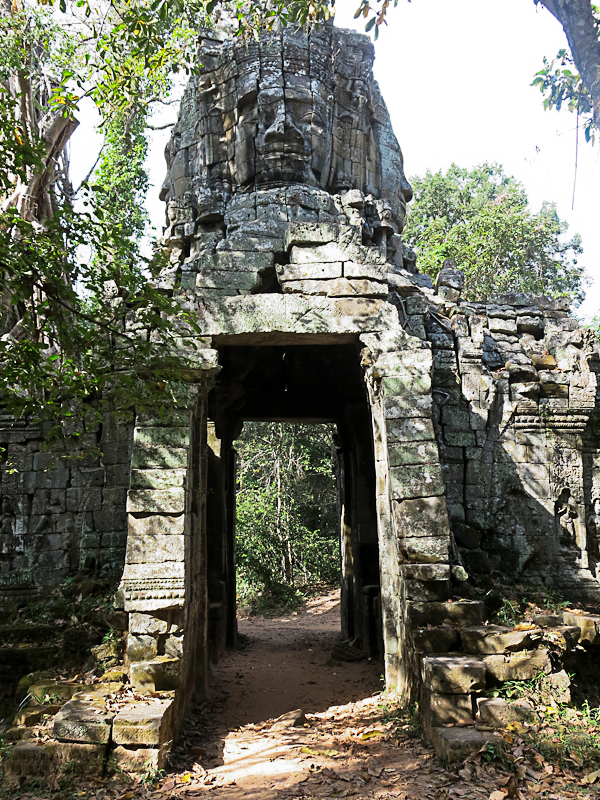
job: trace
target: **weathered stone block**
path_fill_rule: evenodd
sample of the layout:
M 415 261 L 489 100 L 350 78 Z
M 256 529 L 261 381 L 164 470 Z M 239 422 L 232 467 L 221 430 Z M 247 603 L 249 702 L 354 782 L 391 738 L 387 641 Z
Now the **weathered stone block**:
M 166 748 L 140 747 L 131 747 L 120 745 L 111 752 L 111 765 L 120 771 L 127 772 L 144 773 L 153 770 L 159 770 L 165 767 L 168 752 Z
M 133 469 L 186 469 L 188 462 L 188 449 L 163 446 L 157 446 L 150 448 L 136 448 L 133 452 L 131 465 Z
M 417 537 L 406 537 L 400 540 L 399 545 L 402 556 L 408 561 L 433 564 L 438 563 L 447 563 L 449 556 L 449 537 L 442 536 L 436 537 L 428 537 L 421 536 Z
M 473 753 L 479 751 L 486 743 L 498 740 L 498 735 L 492 732 L 480 731 L 474 728 L 449 728 L 437 727 L 431 729 L 430 740 L 437 756 L 450 763 L 454 763 L 462 761 Z
M 102 489 L 99 487 L 78 487 L 74 488 L 70 488 L 66 490 L 66 510 L 73 512 L 92 511 L 100 511 L 102 506 Z
M 109 742 L 114 713 L 106 710 L 104 699 L 92 693 L 79 692 L 58 712 L 54 719 L 53 730 L 54 737 L 60 741 L 77 742 L 96 744 L 105 744 Z
M 447 653 L 458 645 L 459 639 L 459 632 L 456 627 L 446 626 L 438 626 L 440 627 L 420 628 L 413 630 L 412 636 L 415 648 L 418 652 L 431 653 Z
M 423 660 L 422 674 L 424 685 L 434 692 L 444 694 L 467 694 L 473 691 L 480 691 L 484 689 L 486 684 L 486 666 L 482 660 L 461 656 L 426 656 Z
M 588 614 L 579 613 L 575 613 L 571 611 L 565 611 L 562 616 L 565 624 L 569 626 L 575 626 L 579 627 L 581 631 L 580 642 L 592 645 L 596 645 L 600 644 L 600 616 L 596 616 Z
M 131 489 L 169 489 L 173 487 L 185 487 L 187 471 L 186 469 L 131 469 Z
M 449 446 L 462 447 L 472 447 L 476 445 L 475 433 L 469 429 L 454 428 L 449 426 L 444 426 L 443 431 L 444 443 Z
M 497 653 L 512 652 L 535 649 L 541 641 L 543 635 L 541 629 L 518 631 L 514 631 L 502 626 L 489 625 L 476 627 L 465 627 L 461 629 L 461 640 L 464 652 L 472 654 L 485 655 Z
M 543 649 L 521 652 L 502 655 L 490 655 L 483 658 L 490 677 L 497 682 L 520 680 L 530 680 L 538 676 L 541 671 L 547 674 L 551 673 L 551 665 L 547 650 Z
M 428 624 L 433 625 L 449 624 L 458 626 L 473 625 L 481 625 L 486 617 L 485 604 L 480 601 L 465 601 L 439 603 L 431 602 L 426 603 L 410 602 L 408 608 L 409 620 L 414 627 L 420 627 Z
M 173 717 L 174 703 L 173 699 L 153 699 L 151 701 L 130 703 L 118 713 L 114 720 L 112 738 L 114 743 L 118 745 L 142 745 L 148 747 L 161 747 L 173 740 Z
M 130 514 L 128 518 L 129 535 L 140 538 L 171 535 L 183 535 L 184 531 L 185 519 L 184 514 L 172 515 L 167 515 L 153 514 L 152 516 L 144 517 L 136 517 Z
M 149 489 L 137 490 L 131 490 L 128 492 L 127 511 L 131 513 L 165 513 L 180 514 L 184 512 L 185 508 L 185 490 L 182 488 L 170 488 L 172 489 L 156 490 Z
M 158 656 L 158 643 L 156 638 L 152 636 L 143 634 L 135 634 L 129 633 L 127 639 L 127 657 L 130 662 L 148 661 Z
M 129 564 L 145 563 L 152 564 L 157 564 L 165 562 L 182 562 L 185 558 L 185 535 L 162 535 L 156 534 L 142 538 L 129 535 L 127 541 L 127 560 Z
M 393 502 L 394 513 L 398 535 L 404 538 L 411 537 L 430 537 L 436 535 L 448 539 L 450 531 L 448 521 L 445 499 L 439 496 L 407 499 L 400 502 Z
M 380 282 L 385 282 L 387 274 L 387 265 L 357 263 L 353 261 L 346 261 L 343 266 L 343 275 L 347 278 L 361 278 L 374 280 Z
M 105 532 L 114 531 L 127 530 L 127 514 L 125 510 L 110 508 L 103 508 L 102 510 L 93 512 L 94 525 L 97 531 L 101 533 Z
M 190 432 L 188 427 L 146 427 L 142 428 L 136 427 L 134 434 L 134 455 L 137 448 L 161 448 L 165 447 L 174 448 L 187 448 L 189 445 L 189 438 Z
M 441 694 L 433 692 L 424 686 L 422 693 L 420 708 L 425 729 L 452 724 L 467 725 L 473 723 L 474 719 L 472 698 L 470 694 Z
M 451 591 L 450 581 L 434 581 L 404 580 L 404 590 L 406 598 L 410 600 L 423 601 L 445 601 L 450 597 Z
M 515 722 L 526 723 L 535 723 L 538 719 L 537 715 L 531 703 L 526 700 L 514 700 L 510 701 L 500 698 L 482 698 L 478 700 L 478 708 L 480 719 L 483 724 L 496 728 L 505 728 L 510 724 Z
M 422 497 L 430 497 L 444 494 L 444 484 L 440 464 L 426 464 L 422 466 L 414 466 L 392 467 L 390 471 L 393 499 L 398 500 Z
M 145 634 L 153 636 L 157 636 L 168 632 L 168 623 L 164 620 L 149 614 L 133 612 L 129 616 L 129 634 Z
M 410 418 L 401 420 L 392 420 L 386 421 L 386 430 L 388 443 L 397 442 L 426 441 L 435 441 L 435 436 L 431 419 Z
M 101 777 L 103 774 L 107 751 L 106 745 L 65 742 L 52 742 L 51 745 L 53 770 L 58 773 L 63 773 L 72 771 L 83 777 Z
M 403 444 L 393 443 L 388 446 L 388 456 L 390 466 L 394 467 L 404 465 L 435 464 L 439 464 L 439 456 L 437 446 L 435 442 L 408 442 Z
M 181 663 L 179 659 L 165 656 L 161 656 L 150 661 L 132 663 L 130 667 L 130 681 L 136 690 L 142 693 L 161 691 L 169 691 L 178 688 L 180 681 Z
M 330 263 L 300 264 L 293 264 L 278 266 L 277 271 L 278 278 L 282 284 L 289 281 L 297 281 L 316 280 L 333 279 L 342 277 L 342 262 L 328 262 Z

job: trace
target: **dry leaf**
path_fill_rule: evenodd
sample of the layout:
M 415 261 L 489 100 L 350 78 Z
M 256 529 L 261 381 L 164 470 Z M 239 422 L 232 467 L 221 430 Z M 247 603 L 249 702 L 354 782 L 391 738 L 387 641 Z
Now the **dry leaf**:
M 592 784 L 596 782 L 600 777 L 600 770 L 596 770 L 596 771 L 589 773 L 582 779 L 582 783 L 587 784 Z
M 490 800 L 503 800 L 507 796 L 504 792 L 499 790 L 495 790 L 490 794 L 489 799 Z

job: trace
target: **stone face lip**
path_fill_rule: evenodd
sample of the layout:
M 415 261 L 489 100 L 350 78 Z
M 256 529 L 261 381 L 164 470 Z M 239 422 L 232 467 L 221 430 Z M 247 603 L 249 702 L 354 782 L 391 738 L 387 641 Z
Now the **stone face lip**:
M 427 729 L 445 725 L 449 723 L 463 725 L 473 724 L 473 711 L 471 695 L 467 694 L 440 694 L 424 689 L 421 700 L 421 706 L 424 724 Z
M 434 692 L 444 694 L 466 694 L 470 692 L 484 690 L 486 683 L 486 667 L 483 661 L 478 659 L 460 656 L 430 656 L 423 659 L 423 681 L 426 687 Z
M 160 747 L 171 741 L 173 734 L 173 699 L 158 699 L 154 699 L 129 704 L 117 714 L 113 722 L 112 741 L 118 745 L 141 745 L 149 747 Z
M 114 714 L 106 711 L 104 699 L 92 693 L 79 692 L 58 712 L 54 719 L 53 730 L 53 735 L 55 739 L 68 742 L 80 742 L 94 744 L 106 744 L 110 741 L 111 728 Z
M 461 640 L 464 652 L 472 654 L 483 655 L 534 649 L 541 640 L 543 635 L 541 629 L 517 631 L 502 626 L 488 625 L 490 626 L 464 627 L 461 631 Z

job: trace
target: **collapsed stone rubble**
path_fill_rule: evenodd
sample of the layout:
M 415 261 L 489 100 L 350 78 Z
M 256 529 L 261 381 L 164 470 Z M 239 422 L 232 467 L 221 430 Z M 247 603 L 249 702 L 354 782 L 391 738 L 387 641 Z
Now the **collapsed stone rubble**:
M 488 730 L 535 713 L 526 705 L 482 697 L 490 686 L 543 674 L 560 685 L 569 654 L 577 648 L 593 651 L 598 629 L 594 616 L 573 614 L 523 631 L 489 626 L 483 602 L 459 598 L 464 579 L 497 571 L 558 589 L 575 602 L 600 601 L 600 434 L 597 415 L 600 351 L 593 335 L 570 316 L 567 300 L 508 293 L 479 303 L 462 299 L 464 278 L 451 260 L 442 265 L 434 288 L 400 238 L 411 193 L 388 114 L 372 74 L 373 48 L 367 37 L 325 25 L 318 29 L 263 33 L 257 41 L 233 41 L 215 31 L 200 32 L 199 75 L 190 80 L 167 150 L 168 173 L 161 194 L 167 208 L 165 247 L 170 261 L 157 283 L 193 317 L 201 333 L 181 330 L 180 348 L 188 383 L 167 413 L 134 413 L 129 423 L 109 418 L 77 463 L 64 458 L 69 452 L 44 452 L 44 431 L 8 418 L 1 419 L 0 442 L 7 452 L 2 477 L 0 593 L 7 604 L 24 600 L 81 568 L 98 570 L 116 565 L 123 570 L 117 601 L 124 619 L 128 681 L 142 699 L 161 692 L 161 700 L 131 699 L 118 714 L 106 707 L 107 690 L 96 684 L 72 696 L 54 717 L 55 749 L 25 742 L 13 748 L 13 775 L 46 770 L 64 758 L 64 745 L 131 765 L 149 759 L 159 768 L 191 699 L 205 694 L 211 666 L 235 640 L 235 440 L 245 419 L 335 422 L 338 428 L 337 480 L 341 525 L 342 633 L 385 661 L 386 685 L 420 701 L 426 731 L 439 753 L 455 758 L 494 735 Z

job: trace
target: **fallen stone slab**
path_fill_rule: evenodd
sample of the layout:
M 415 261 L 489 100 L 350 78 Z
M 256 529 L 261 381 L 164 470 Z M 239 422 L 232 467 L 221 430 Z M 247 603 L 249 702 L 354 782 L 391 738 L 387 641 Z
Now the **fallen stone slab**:
M 24 726 L 31 726 L 39 724 L 45 716 L 54 716 L 60 709 L 63 705 L 55 704 L 45 704 L 41 706 L 35 706 L 18 711 L 13 718 L 13 726 L 17 727 Z
M 112 741 L 118 745 L 153 747 L 163 746 L 173 740 L 173 726 L 174 702 L 173 698 L 167 699 L 153 698 L 147 701 L 141 701 L 130 703 L 118 713 L 113 722 Z
M 502 698 L 482 698 L 478 700 L 478 709 L 481 722 L 494 728 L 505 728 L 510 724 L 515 722 L 526 723 L 534 723 L 539 720 L 532 704 L 526 700 L 506 700 Z
M 490 655 L 483 658 L 488 674 L 495 682 L 530 680 L 538 676 L 540 672 L 548 674 L 552 671 L 547 649 L 538 649 L 538 650 L 507 654 Z
M 451 763 L 460 762 L 473 753 L 478 751 L 489 742 L 499 741 L 499 734 L 487 731 L 480 731 L 473 727 L 436 727 L 431 730 L 429 738 L 437 756 Z
M 486 684 L 486 667 L 483 661 L 472 657 L 456 656 L 428 656 L 423 659 L 423 684 L 433 692 L 443 694 L 467 694 L 473 691 L 479 691 L 484 689 Z
M 34 701 L 42 705 L 47 697 L 50 704 L 65 703 L 71 699 L 78 692 L 85 691 L 88 687 L 84 684 L 71 684 L 53 680 L 46 680 L 35 683 L 29 687 L 28 692 Z
M 534 649 L 542 641 L 543 635 L 541 628 L 526 630 L 514 630 L 501 626 L 490 625 L 488 626 L 462 627 L 460 634 L 463 650 L 470 654 L 485 655 Z
M 114 712 L 107 711 L 104 699 L 101 695 L 93 692 L 80 692 L 64 705 L 54 718 L 53 735 L 59 741 L 88 743 L 93 744 L 104 744 L 109 743 Z
M 600 616 L 580 613 L 576 613 L 572 611 L 565 611 L 563 614 L 563 621 L 566 626 L 576 626 L 580 628 L 581 632 L 580 639 L 580 643 L 587 643 L 590 645 L 596 645 L 600 644 Z

